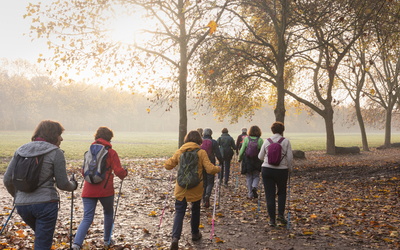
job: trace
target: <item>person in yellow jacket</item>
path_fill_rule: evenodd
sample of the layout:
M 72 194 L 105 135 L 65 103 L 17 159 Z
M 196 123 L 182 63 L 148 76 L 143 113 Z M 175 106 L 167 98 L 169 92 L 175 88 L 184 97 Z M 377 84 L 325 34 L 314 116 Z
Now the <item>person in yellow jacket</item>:
M 190 189 L 186 189 L 178 185 L 178 183 L 175 184 L 175 209 L 176 211 L 173 226 L 171 249 L 172 250 L 178 249 L 179 240 L 181 235 L 184 217 L 187 206 L 187 202 L 192 202 L 191 211 L 192 209 L 191 220 L 191 226 L 192 240 L 195 241 L 200 240 L 202 236 L 199 230 L 200 218 L 200 205 L 203 193 L 203 181 L 201 181 L 197 186 Z M 198 131 L 192 130 L 185 136 L 184 143 L 179 150 L 177 150 L 173 156 L 166 161 L 165 166 L 166 170 L 171 170 L 180 165 L 179 164 L 180 155 L 185 152 L 200 149 L 197 154 L 199 158 L 198 163 L 198 170 L 199 178 L 202 180 L 203 176 L 203 169 L 209 174 L 214 174 L 219 173 L 221 169 L 210 162 L 209 158 L 205 150 L 199 148 L 202 143 L 202 139 Z

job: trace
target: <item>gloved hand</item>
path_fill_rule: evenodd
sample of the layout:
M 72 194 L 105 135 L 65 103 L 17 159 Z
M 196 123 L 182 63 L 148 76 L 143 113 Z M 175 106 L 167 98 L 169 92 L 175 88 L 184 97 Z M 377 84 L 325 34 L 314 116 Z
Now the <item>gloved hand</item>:
M 70 181 L 74 183 L 75 185 L 74 191 L 75 190 L 78 188 L 78 183 L 75 179 L 73 174 L 72 177 L 71 176 Z

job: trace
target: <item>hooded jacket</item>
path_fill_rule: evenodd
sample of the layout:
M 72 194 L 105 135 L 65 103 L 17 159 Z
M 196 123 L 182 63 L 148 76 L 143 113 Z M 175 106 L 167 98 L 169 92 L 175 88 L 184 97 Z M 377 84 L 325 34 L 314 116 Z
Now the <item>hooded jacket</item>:
M 73 191 L 76 187 L 75 183 L 68 180 L 66 169 L 66 164 L 64 155 L 62 150 L 57 146 L 48 142 L 42 141 L 34 141 L 23 145 L 17 149 L 8 167 L 3 180 L 4 184 L 8 191 L 14 198 L 15 205 L 28 205 L 42 203 L 59 201 L 59 196 L 54 184 L 56 184 L 59 189 L 66 191 Z M 12 179 L 16 163 L 15 158 L 17 154 L 23 157 L 34 157 L 44 155 L 43 163 L 40 175 L 39 176 L 39 183 L 46 181 L 34 191 L 30 193 L 26 193 L 15 189 Z
M 233 150 L 236 150 L 236 147 L 234 139 L 227 133 L 222 133 L 220 137 L 217 140 L 218 145 L 219 143 L 220 149 L 220 150 L 224 159 L 230 161 L 232 157 L 234 152 Z
M 201 200 L 203 195 L 203 182 L 202 180 L 199 185 L 193 188 L 184 190 L 184 188 L 179 186 L 176 181 L 174 195 L 177 200 L 182 201 L 185 197 L 187 202 L 195 202 Z M 199 150 L 197 153 L 199 157 L 198 166 L 198 170 L 199 176 L 201 180 L 203 179 L 203 166 L 207 173 L 212 175 L 220 172 L 220 168 L 212 164 L 210 161 L 206 151 L 204 150 Z M 181 154 L 187 151 L 192 151 L 196 149 L 200 149 L 199 145 L 193 142 L 188 142 L 181 146 L 181 148 L 177 150 L 173 156 L 166 161 L 165 166 L 166 170 L 171 170 L 177 166 L 179 166 L 179 160 Z
M 93 198 L 108 197 L 113 195 L 114 191 L 113 180 L 114 176 L 113 171 L 120 179 L 124 179 L 127 175 L 126 170 L 121 167 L 120 160 L 116 151 L 112 149 L 112 144 L 108 141 L 100 138 L 93 142 L 92 145 L 98 143 L 104 146 L 109 147 L 108 151 L 107 160 L 107 167 L 111 169 L 106 171 L 105 178 L 102 182 L 96 184 L 92 184 L 86 181 L 85 182 L 81 197 L 86 198 Z M 106 181 L 107 183 L 106 188 L 104 188 Z M 83 169 L 81 172 L 83 176 Z

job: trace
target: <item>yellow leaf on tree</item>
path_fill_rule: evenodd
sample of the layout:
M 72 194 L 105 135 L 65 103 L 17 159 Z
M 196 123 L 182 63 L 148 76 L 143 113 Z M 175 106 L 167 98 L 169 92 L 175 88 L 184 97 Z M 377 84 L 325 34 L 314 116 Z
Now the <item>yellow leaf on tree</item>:
M 147 110 L 148 114 L 150 111 L 150 109 L 148 107 Z
M 210 28 L 209 33 L 210 35 L 214 33 L 216 31 L 217 27 L 217 25 L 215 21 L 210 21 L 208 25 L 206 26 Z
M 375 94 L 375 90 L 373 89 L 371 89 L 370 92 L 373 96 Z

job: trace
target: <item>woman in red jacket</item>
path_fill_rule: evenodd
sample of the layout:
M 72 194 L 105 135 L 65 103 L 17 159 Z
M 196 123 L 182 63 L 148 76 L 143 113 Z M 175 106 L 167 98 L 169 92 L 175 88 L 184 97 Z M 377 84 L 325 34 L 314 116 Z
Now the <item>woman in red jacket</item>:
M 99 127 L 94 136 L 96 141 L 91 144 L 101 144 L 108 147 L 107 164 L 109 168 L 106 173 L 106 178 L 101 182 L 96 184 L 92 184 L 86 181 L 81 195 L 84 208 L 84 215 L 76 233 L 72 249 L 81 249 L 85 237 L 89 228 L 93 221 L 96 207 L 98 200 L 102 204 L 104 217 L 104 243 L 105 247 L 109 247 L 108 245 L 113 219 L 114 198 L 113 173 L 123 180 L 127 175 L 127 170 L 122 168 L 118 155 L 115 150 L 113 150 L 110 142 L 113 137 L 113 133 L 112 130 L 106 127 Z M 112 240 L 110 244 L 111 245 L 115 242 Z

